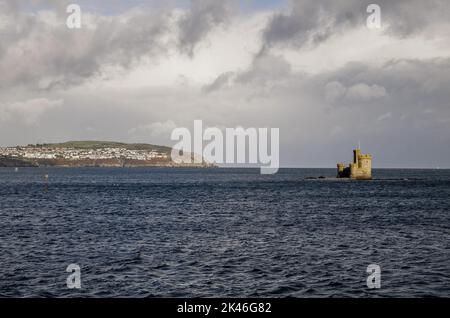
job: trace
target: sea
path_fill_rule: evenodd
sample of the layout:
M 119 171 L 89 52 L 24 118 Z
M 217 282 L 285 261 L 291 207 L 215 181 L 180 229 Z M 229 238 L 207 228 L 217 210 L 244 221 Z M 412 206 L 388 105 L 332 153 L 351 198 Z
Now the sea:
M 300 297 L 450 297 L 450 170 L 427 170 L 375 169 L 373 181 L 334 180 L 335 169 L 282 169 L 276 175 L 261 175 L 259 169 L 91 168 L 0 168 L 0 297 Z M 67 281 L 73 273 L 67 271 L 71 264 L 79 267 L 80 288 L 70 288 Z M 379 267 L 379 289 L 367 284 L 371 279 L 370 264 Z M 331 177 L 323 179 L 313 178 L 319 176 Z

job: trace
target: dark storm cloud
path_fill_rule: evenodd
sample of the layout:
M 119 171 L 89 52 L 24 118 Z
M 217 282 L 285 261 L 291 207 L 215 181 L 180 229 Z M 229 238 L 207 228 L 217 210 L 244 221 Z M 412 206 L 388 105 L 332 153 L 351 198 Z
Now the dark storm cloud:
M 100 73 L 103 66 L 112 65 L 126 67 L 144 56 L 150 56 L 165 50 L 165 44 L 162 38 L 168 28 L 168 16 L 164 14 L 133 12 L 123 19 L 104 17 L 93 18 L 94 27 L 86 26 L 78 30 L 71 30 L 66 27 L 65 20 L 51 17 L 22 15 L 19 19 L 25 23 L 17 24 L 17 19 L 11 19 L 7 27 L 6 34 L 1 35 L 3 44 L 1 49 L 0 70 L 4 75 L 0 80 L 1 86 L 16 85 L 30 86 L 34 88 L 47 89 L 57 85 L 76 84 Z
M 276 81 L 281 80 L 288 78 L 291 74 L 291 65 L 282 57 L 263 53 L 265 54 L 258 54 L 254 59 L 249 69 L 239 74 L 236 79 L 238 83 L 250 83 L 255 82 L 264 83 Z
M 242 85 L 267 87 L 274 83 L 285 80 L 289 80 L 292 75 L 292 71 L 291 66 L 283 57 L 271 55 L 271 54 L 264 53 L 256 55 L 254 58 L 251 65 L 245 70 L 238 72 L 227 72 L 220 75 L 211 83 L 203 86 L 202 91 L 205 93 L 211 93 L 219 90 L 231 83 Z
M 265 45 L 269 46 L 280 45 L 308 46 L 312 47 L 328 39 L 334 34 L 340 33 L 347 29 L 359 26 L 364 26 L 369 15 L 366 11 L 369 4 L 374 3 L 379 5 L 381 9 L 381 22 L 388 26 L 386 32 L 399 37 L 406 37 L 421 32 L 427 27 L 448 21 L 450 14 L 450 7 L 447 0 L 432 0 L 428 1 L 414 0 L 398 0 L 394 1 L 386 0 L 371 1 L 349 0 L 321 0 L 315 1 L 300 0 L 292 2 L 292 7 L 289 13 L 277 13 L 273 15 L 263 35 Z
M 191 9 L 183 17 L 179 22 L 180 34 L 180 39 L 179 46 L 181 50 L 192 56 L 196 45 L 203 39 L 208 32 L 216 26 L 226 23 L 231 16 L 233 9 L 233 2 L 228 0 L 223 0 L 219 1 L 213 0 L 191 0 Z
M 329 38 L 334 32 L 338 32 L 345 27 L 352 26 L 359 22 L 363 21 L 363 15 L 365 11 L 360 10 L 365 6 L 359 1 L 335 1 L 331 0 L 313 1 L 301 0 L 292 2 L 292 10 L 287 14 L 275 14 L 264 32 L 264 39 L 266 44 L 270 46 L 280 43 L 289 43 L 300 46 L 317 44 Z
M 151 10 L 138 8 L 133 8 L 116 16 L 101 16 L 82 11 L 82 29 L 69 29 L 66 25 L 66 19 L 68 15 L 65 11 L 67 2 L 43 1 L 32 2 L 26 1 L 0 1 L 0 71 L 3 75 L 0 79 L 0 89 L 15 86 L 23 86 L 36 89 L 49 89 L 82 83 L 88 79 L 102 74 L 105 67 L 126 69 L 145 58 L 157 59 L 162 58 L 171 50 L 178 48 L 183 52 L 192 56 L 195 47 L 215 25 L 222 24 L 228 16 L 230 2 L 198 0 L 194 0 L 191 7 L 181 17 L 177 17 L 173 10 L 160 8 Z M 52 9 L 46 12 L 41 9 Z

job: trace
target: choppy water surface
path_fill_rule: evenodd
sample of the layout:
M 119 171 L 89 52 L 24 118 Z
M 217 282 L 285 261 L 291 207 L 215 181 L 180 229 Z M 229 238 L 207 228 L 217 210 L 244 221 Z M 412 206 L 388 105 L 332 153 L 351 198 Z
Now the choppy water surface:
M 376 170 L 377 181 L 359 182 L 328 180 L 304 180 L 307 176 L 334 175 L 334 170 L 292 169 L 281 170 L 277 175 L 261 176 L 258 169 L 105 169 L 99 168 L 83 169 L 45 168 L 13 170 L 0 168 L 0 297 L 66 297 L 75 296 L 98 297 L 116 296 L 145 297 L 221 296 L 278 297 L 329 297 L 392 296 L 397 297 L 450 296 L 450 170 Z M 382 267 L 382 289 L 370 291 L 366 285 L 366 267 L 374 262 Z M 82 289 L 72 291 L 66 287 L 66 267 L 72 263 L 81 265 Z M 47 190 L 44 179 L 45 173 L 49 176 Z

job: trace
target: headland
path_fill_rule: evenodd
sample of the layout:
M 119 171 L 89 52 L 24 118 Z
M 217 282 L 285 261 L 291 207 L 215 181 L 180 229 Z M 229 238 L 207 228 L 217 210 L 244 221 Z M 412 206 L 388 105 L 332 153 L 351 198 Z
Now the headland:
M 142 143 L 137 143 L 133 144 L 117 142 L 103 141 L 72 141 L 63 143 L 41 144 L 0 148 L 0 167 L 38 167 L 42 166 L 77 167 L 191 167 L 206 168 L 215 166 L 203 160 L 201 163 L 176 163 L 171 158 L 172 148 L 168 147 Z

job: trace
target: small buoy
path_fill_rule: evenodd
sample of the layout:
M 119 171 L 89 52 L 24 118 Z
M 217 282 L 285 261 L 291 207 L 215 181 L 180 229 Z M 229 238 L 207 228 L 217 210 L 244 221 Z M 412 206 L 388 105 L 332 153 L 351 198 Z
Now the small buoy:
M 17 166 L 15 169 L 15 172 L 18 172 L 19 170 L 19 168 Z
M 46 175 L 45 173 L 44 178 L 45 183 L 44 187 L 44 191 L 47 192 L 48 190 L 48 181 L 49 177 L 47 173 Z

